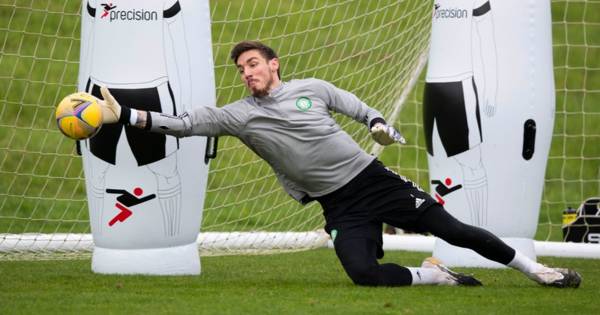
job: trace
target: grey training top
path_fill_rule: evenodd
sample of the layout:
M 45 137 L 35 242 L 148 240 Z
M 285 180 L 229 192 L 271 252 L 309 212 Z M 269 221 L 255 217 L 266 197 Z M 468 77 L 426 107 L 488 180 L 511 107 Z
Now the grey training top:
M 318 197 L 330 193 L 343 186 L 365 168 L 375 158 L 361 149 L 358 145 L 335 121 L 329 111 L 341 113 L 369 126 L 374 117 L 382 119 L 382 114 L 368 106 L 351 93 L 338 88 L 326 81 L 315 79 L 305 79 L 284 82 L 265 97 L 254 97 L 250 96 L 220 108 L 210 107 L 199 107 L 177 117 L 152 112 L 149 118 L 151 131 L 182 137 L 197 135 L 206 136 L 232 135 L 238 138 L 272 167 L 285 190 L 296 200 L 301 201 L 305 196 Z

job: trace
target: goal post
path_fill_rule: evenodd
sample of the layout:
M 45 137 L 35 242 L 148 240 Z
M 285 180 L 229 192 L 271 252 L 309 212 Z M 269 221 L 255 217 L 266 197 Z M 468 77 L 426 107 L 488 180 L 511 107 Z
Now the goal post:
M 252 1 L 210 0 L 213 49 L 218 107 L 246 96 L 246 92 L 228 55 L 235 42 L 246 39 L 260 40 L 276 49 L 280 57 L 283 80 L 318 77 L 350 91 L 388 117 L 404 134 L 409 142 L 407 146 L 374 147 L 365 127 L 344 117 L 335 116 L 340 125 L 366 150 L 377 154 L 387 165 L 426 188 L 429 180 L 421 113 L 423 86 L 421 72 L 428 47 L 433 1 L 409 0 L 384 0 Z M 53 116 L 55 105 L 66 95 L 76 91 L 79 59 L 81 13 L 85 0 L 46 1 L 28 0 L 1 0 L 0 5 L 0 260 L 88 257 L 92 247 L 81 158 L 77 155 L 74 142 L 62 136 L 56 128 Z M 576 207 L 587 197 L 600 195 L 600 79 L 600 1 L 554 0 L 552 4 L 555 70 L 557 97 L 555 125 L 536 240 L 561 240 L 561 211 L 567 206 Z M 269 166 L 233 137 L 221 137 L 217 158 L 211 162 L 201 230 L 198 240 L 201 255 L 287 251 L 322 246 L 328 237 L 322 232 L 323 218 L 318 203 L 301 206 L 283 191 Z

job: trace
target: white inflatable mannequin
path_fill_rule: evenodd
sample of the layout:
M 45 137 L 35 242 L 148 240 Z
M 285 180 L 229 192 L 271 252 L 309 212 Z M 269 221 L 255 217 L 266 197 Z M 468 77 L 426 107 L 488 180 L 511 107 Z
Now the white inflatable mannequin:
M 552 55 L 550 0 L 519 1 L 515 0 L 437 0 L 434 8 L 431 44 L 424 99 L 424 119 L 432 193 L 451 213 L 464 222 L 488 229 L 528 256 L 535 258 L 532 238 L 536 230 L 547 159 L 551 141 L 555 106 Z M 484 259 L 470 251 L 454 247 L 437 239 L 433 254 L 452 266 L 473 266 L 496 267 L 500 265 Z
M 106 125 L 94 138 L 81 143 L 88 196 L 90 219 L 95 246 L 92 262 L 93 271 L 101 273 L 200 274 L 200 263 L 196 243 L 201 220 L 208 170 L 208 164 L 197 162 L 205 153 L 206 138 L 198 138 L 178 140 L 172 137 L 159 137 L 128 127 Z M 146 1 L 124 0 L 113 3 L 91 0 L 84 0 L 82 16 L 82 37 L 79 88 L 100 97 L 99 87 L 103 85 L 108 87 L 117 99 L 131 100 L 133 107 L 176 114 L 189 110 L 194 106 L 215 106 L 216 101 L 210 31 L 210 13 L 208 1 L 176 0 L 150 0 Z

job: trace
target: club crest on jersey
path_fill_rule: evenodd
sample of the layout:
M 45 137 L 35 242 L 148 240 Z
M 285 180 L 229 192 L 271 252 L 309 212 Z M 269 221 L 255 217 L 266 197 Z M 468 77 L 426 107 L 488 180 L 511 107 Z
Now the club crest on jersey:
M 296 101 L 295 105 L 300 111 L 305 112 L 309 110 L 312 106 L 312 101 L 307 97 L 299 97 Z

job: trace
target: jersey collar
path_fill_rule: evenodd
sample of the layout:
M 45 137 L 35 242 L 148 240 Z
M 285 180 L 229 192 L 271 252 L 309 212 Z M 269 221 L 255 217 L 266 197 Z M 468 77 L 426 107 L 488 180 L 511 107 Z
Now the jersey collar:
M 280 81 L 280 85 L 273 89 L 269 94 L 270 97 L 274 97 L 277 96 L 287 83 L 288 82 Z
M 287 84 L 287 82 L 281 81 L 279 85 L 270 92 L 267 96 L 261 97 L 255 97 L 253 96 L 255 103 L 259 104 L 263 104 L 275 101 L 276 98 L 281 92 Z

